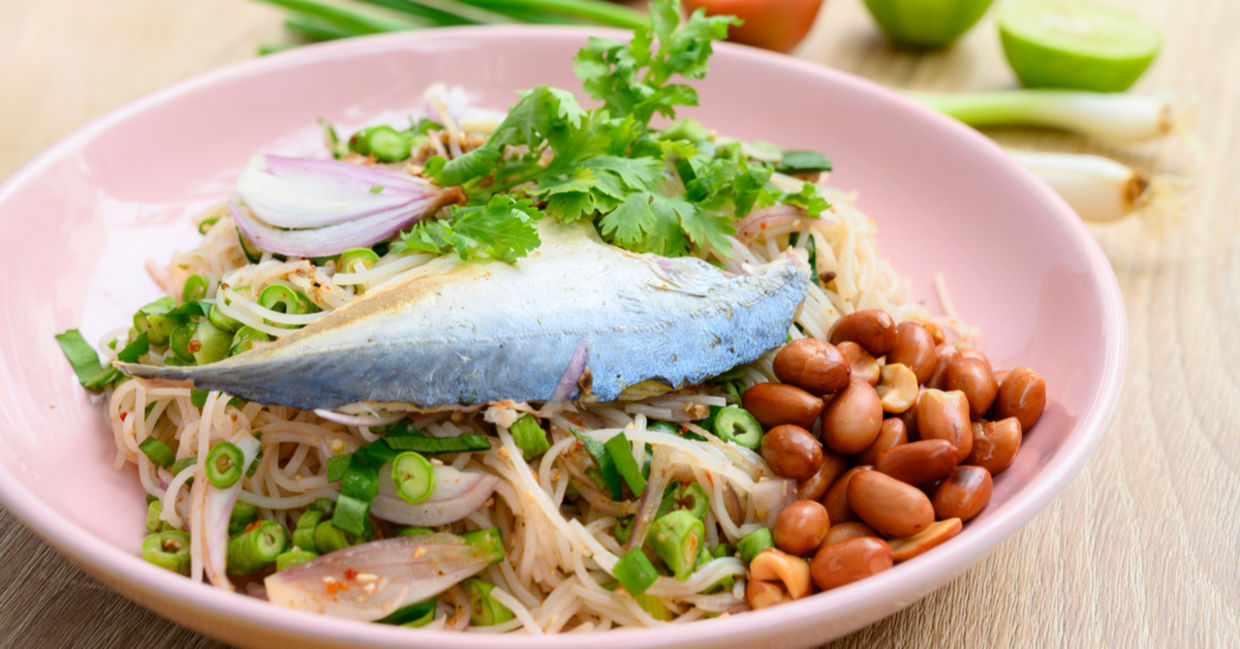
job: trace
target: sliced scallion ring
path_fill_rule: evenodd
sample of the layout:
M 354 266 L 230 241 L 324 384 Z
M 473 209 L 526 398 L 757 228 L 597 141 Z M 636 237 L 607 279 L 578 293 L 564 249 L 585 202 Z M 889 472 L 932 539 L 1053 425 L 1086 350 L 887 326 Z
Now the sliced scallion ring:
M 434 485 L 434 469 L 429 460 L 419 453 L 413 452 L 403 452 L 393 460 L 392 477 L 399 496 L 404 500 L 412 504 L 416 504 L 426 501 L 431 495 Z

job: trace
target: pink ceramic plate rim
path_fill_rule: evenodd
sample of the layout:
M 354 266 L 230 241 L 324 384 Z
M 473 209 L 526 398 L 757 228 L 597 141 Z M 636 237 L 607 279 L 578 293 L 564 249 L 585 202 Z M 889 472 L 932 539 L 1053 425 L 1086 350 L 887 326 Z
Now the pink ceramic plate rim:
M 1039 474 L 996 514 L 970 524 L 955 540 L 935 549 L 934 561 L 907 563 L 865 580 L 811 598 L 758 612 L 648 630 L 619 630 L 591 636 L 591 642 L 624 647 L 699 645 L 717 639 L 758 641 L 777 629 L 788 636 L 815 626 L 814 614 L 830 610 L 835 618 L 898 602 L 891 611 L 917 600 L 984 555 L 1033 516 L 1077 474 L 1106 431 L 1117 404 L 1125 366 L 1126 324 L 1121 292 L 1107 258 L 1074 213 L 1050 189 L 1016 164 L 986 137 L 874 83 L 798 59 L 725 43 L 718 47 L 732 55 L 760 60 L 764 65 L 792 68 L 809 77 L 818 77 L 899 108 L 932 128 L 949 130 L 993 164 L 1025 178 L 1030 190 L 1058 208 L 1045 214 L 1083 241 L 1092 278 L 1096 282 L 1104 318 L 1099 327 L 1113 335 L 1108 336 L 1100 391 L 1079 419 L 1075 432 L 1058 453 L 1058 461 Z M 79 564 L 88 565 L 109 580 L 132 582 L 144 590 L 187 601 L 224 616 L 325 641 L 381 647 L 450 646 L 458 648 L 577 646 L 582 636 L 501 636 L 462 634 L 360 624 L 258 604 L 255 600 L 198 584 L 149 565 L 140 558 L 94 538 L 42 503 L 0 466 L 0 503 L 58 550 Z M 183 82 L 127 104 L 67 136 L 15 172 L 0 187 L 0 205 L 26 181 L 71 150 L 124 119 L 194 89 L 239 75 L 311 64 L 349 54 L 382 51 L 392 44 L 416 39 L 430 41 L 468 35 L 477 37 L 480 29 L 498 38 L 511 34 L 584 37 L 601 34 L 625 39 L 626 32 L 579 28 L 518 26 L 438 29 L 431 32 L 380 35 L 303 47 L 291 52 L 236 64 Z

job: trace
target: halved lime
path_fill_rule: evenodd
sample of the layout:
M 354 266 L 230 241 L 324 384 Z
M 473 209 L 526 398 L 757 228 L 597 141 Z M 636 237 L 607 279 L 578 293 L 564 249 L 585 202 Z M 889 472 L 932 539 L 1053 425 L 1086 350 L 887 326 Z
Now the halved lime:
M 1004 53 L 1017 76 L 1025 86 L 1069 88 L 1105 92 L 1126 91 L 1141 75 L 1161 48 L 1162 36 L 1159 28 L 1130 11 L 1107 6 L 1057 0 L 1013 0 L 1004 4 L 999 11 L 999 27 Z
M 915 49 L 930 49 L 945 46 L 963 34 L 979 20 L 993 0 L 865 0 L 865 4 L 886 36 L 899 45 Z

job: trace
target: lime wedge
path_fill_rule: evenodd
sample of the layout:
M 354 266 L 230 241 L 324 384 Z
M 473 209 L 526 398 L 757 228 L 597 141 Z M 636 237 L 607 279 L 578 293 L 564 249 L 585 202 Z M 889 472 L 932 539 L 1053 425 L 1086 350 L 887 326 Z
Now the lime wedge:
M 1056 0 L 1014 0 L 1001 6 L 998 17 L 1001 40 L 1006 57 L 1020 81 L 1026 86 L 1069 88 L 1105 92 L 1126 91 L 1141 75 L 1161 48 L 1162 36 L 1158 28 L 1134 13 L 1113 7 Z
M 964 33 L 981 18 L 993 0 L 865 0 L 865 4 L 881 29 L 890 40 L 902 46 L 914 49 L 931 49 L 947 45 Z

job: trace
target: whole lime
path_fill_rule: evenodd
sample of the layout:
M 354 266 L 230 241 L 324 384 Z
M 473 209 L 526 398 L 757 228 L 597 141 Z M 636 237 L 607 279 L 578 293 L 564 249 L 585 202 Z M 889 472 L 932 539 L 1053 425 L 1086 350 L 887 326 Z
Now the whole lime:
M 1060 0 L 1014 0 L 1001 7 L 998 18 L 1001 41 L 1006 58 L 1022 84 L 1032 87 L 1052 87 L 1107 92 L 1125 91 L 1142 75 L 1161 48 L 1162 36 L 1159 28 L 1132 12 L 1114 7 Z
M 865 4 L 882 30 L 890 40 L 902 46 L 917 49 L 932 49 L 942 47 L 952 42 L 974 25 L 985 13 L 993 0 L 865 0 Z

